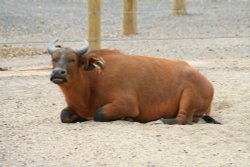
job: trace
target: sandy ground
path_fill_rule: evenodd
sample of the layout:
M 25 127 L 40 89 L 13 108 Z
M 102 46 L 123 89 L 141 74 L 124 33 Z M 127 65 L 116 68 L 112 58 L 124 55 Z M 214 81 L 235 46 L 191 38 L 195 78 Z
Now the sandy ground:
M 59 115 L 61 110 L 65 105 L 64 98 L 58 87 L 49 81 L 50 69 L 50 56 L 45 54 L 46 44 L 33 44 L 30 49 L 21 45 L 2 45 L 0 55 L 0 148 L 0 166 L 6 167 L 23 166 L 42 166 L 46 167 L 59 166 L 139 166 L 204 167 L 245 167 L 250 165 L 250 114 L 249 110 L 250 102 L 250 38 L 248 37 L 250 30 L 250 2 L 243 1 L 231 2 L 227 1 L 213 2 L 207 1 L 202 4 L 203 8 L 190 3 L 189 10 L 189 15 L 182 17 L 173 17 L 169 14 L 165 14 L 166 19 L 152 20 L 155 24 L 151 25 L 147 21 L 146 14 L 140 14 L 140 31 L 136 36 L 126 37 L 125 41 L 104 40 L 103 47 L 118 49 L 126 53 L 153 55 L 173 59 L 185 59 L 205 75 L 213 84 L 215 89 L 212 116 L 223 123 L 223 125 L 214 125 L 202 123 L 187 126 L 158 124 L 154 122 L 143 124 L 134 122 L 118 121 L 107 123 L 100 123 L 91 121 L 73 124 L 60 124 Z M 18 35 L 22 26 L 8 31 L 14 17 L 7 18 L 2 15 L 5 21 L 1 20 L 0 29 L 2 36 L 1 42 L 16 41 L 24 39 L 33 41 L 48 40 L 62 31 L 60 29 L 55 33 L 47 33 L 42 36 L 43 32 L 39 31 L 35 33 L 27 28 L 27 34 Z M 182 36 L 191 37 L 218 37 L 216 38 L 173 40 L 135 40 L 148 38 L 157 39 L 157 31 L 161 38 L 173 37 L 178 38 Z M 115 29 L 109 31 L 104 27 L 105 38 L 122 38 Z M 160 10 L 162 6 L 156 3 L 142 3 L 139 9 L 149 9 L 154 5 Z M 5 10 L 12 12 L 15 0 L 3 2 Z M 162 13 L 153 13 L 150 18 L 163 17 Z M 112 23 L 113 20 L 103 18 L 105 23 Z M 64 9 L 77 8 L 78 4 Z M 20 14 L 18 9 L 24 7 L 20 5 L 15 12 Z M 78 40 L 76 34 L 71 40 Z M 71 47 L 79 43 L 70 43 Z M 49 28 L 54 32 L 53 26 Z M 68 39 L 68 34 L 63 37 Z M 26 15 L 25 10 L 21 14 Z M 106 5 L 105 10 L 109 9 Z

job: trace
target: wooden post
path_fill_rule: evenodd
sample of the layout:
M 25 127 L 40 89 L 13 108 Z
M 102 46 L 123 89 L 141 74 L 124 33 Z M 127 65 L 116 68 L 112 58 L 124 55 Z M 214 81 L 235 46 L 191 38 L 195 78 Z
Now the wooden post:
M 124 35 L 128 35 L 133 34 L 137 32 L 137 0 L 123 0 L 123 33 Z
M 186 0 L 173 0 L 173 15 L 177 16 L 178 15 L 185 15 L 186 13 Z
M 101 48 L 101 0 L 88 0 L 88 36 L 89 46 L 89 50 L 97 49 Z

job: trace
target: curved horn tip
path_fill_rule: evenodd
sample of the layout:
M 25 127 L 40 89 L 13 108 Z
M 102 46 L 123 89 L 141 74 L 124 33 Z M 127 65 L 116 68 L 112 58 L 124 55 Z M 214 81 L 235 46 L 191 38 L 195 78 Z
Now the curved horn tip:
M 57 38 L 52 40 L 49 42 L 49 45 L 54 44 L 60 40 Z
M 88 40 L 85 39 L 84 42 L 86 46 L 89 46 L 89 44 Z
M 56 40 L 51 40 L 53 41 L 49 42 L 48 46 L 48 50 L 47 48 L 49 54 L 51 54 L 58 49 L 59 49 L 59 48 L 55 46 L 55 43 L 59 41 L 59 39 L 54 39 Z
M 83 42 L 84 44 L 84 46 L 82 48 L 78 49 L 75 50 L 75 51 L 77 54 L 82 56 L 83 55 L 87 53 L 89 48 L 89 43 L 85 38 Z

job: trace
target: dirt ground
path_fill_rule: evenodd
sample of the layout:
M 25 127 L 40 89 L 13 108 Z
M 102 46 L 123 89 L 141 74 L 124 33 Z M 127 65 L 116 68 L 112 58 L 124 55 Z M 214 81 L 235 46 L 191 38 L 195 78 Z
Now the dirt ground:
M 118 121 L 106 123 L 100 123 L 91 121 L 73 124 L 62 124 L 59 119 L 60 112 L 65 106 L 64 98 L 58 87 L 49 81 L 50 69 L 50 57 L 46 52 L 46 43 L 24 46 L 17 44 L 6 44 L 0 45 L 0 148 L 0 166 L 6 167 L 23 166 L 42 166 L 46 167 L 59 166 L 154 166 L 159 167 L 163 166 L 180 167 L 245 167 L 250 165 L 250 114 L 249 110 L 250 102 L 250 40 L 249 36 L 250 32 L 250 1 L 232 1 L 204 1 L 202 10 L 190 2 L 188 15 L 181 17 L 173 17 L 168 13 L 165 22 L 152 20 L 155 24 L 150 26 L 144 14 L 139 15 L 140 27 L 138 34 L 121 41 L 104 40 L 102 44 L 104 48 L 115 48 L 127 53 L 143 55 L 152 55 L 172 59 L 181 59 L 187 61 L 201 72 L 213 83 L 215 90 L 215 96 L 213 102 L 212 116 L 224 125 L 213 125 L 200 122 L 196 124 L 184 126 L 178 125 L 167 125 L 156 122 L 152 122 L 144 124 L 134 122 Z M 4 28 L 8 27 L 10 23 L 0 22 L 2 37 L 1 42 L 20 39 L 17 33 L 19 29 L 8 33 Z M 28 33 L 21 37 L 24 39 L 39 40 L 40 33 L 29 35 Z M 160 9 L 156 2 L 152 3 L 146 2 L 139 9 L 147 9 L 154 5 Z M 157 31 L 162 39 L 175 34 L 177 39 L 167 40 L 156 40 Z M 6 2 L 5 8 L 11 8 L 15 0 Z M 44 35 L 44 40 L 49 40 L 54 34 L 53 33 Z M 111 33 L 105 37 L 121 38 Z M 184 35 L 191 37 L 183 40 L 177 38 Z M 163 17 L 160 13 L 151 17 Z M 78 43 L 69 43 L 74 48 Z M 210 38 L 192 38 L 201 36 Z M 111 21 L 103 18 L 105 23 Z M 6 36 L 10 33 L 12 38 Z M 174 24 L 177 28 L 173 29 Z

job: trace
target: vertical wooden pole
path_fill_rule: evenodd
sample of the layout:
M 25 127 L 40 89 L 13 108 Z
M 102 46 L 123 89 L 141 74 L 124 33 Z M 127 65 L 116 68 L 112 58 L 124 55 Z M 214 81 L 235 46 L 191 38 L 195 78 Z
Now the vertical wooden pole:
M 88 37 L 89 45 L 89 50 L 97 49 L 101 48 L 101 0 L 88 0 Z
M 173 15 L 177 15 L 175 16 L 180 15 L 185 15 L 186 13 L 186 0 L 173 0 Z
M 137 0 L 123 0 L 123 33 L 124 35 L 128 35 L 133 34 L 137 32 Z

